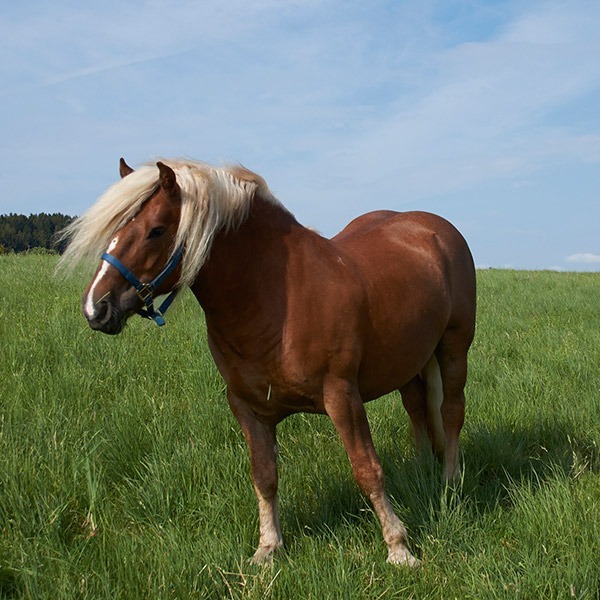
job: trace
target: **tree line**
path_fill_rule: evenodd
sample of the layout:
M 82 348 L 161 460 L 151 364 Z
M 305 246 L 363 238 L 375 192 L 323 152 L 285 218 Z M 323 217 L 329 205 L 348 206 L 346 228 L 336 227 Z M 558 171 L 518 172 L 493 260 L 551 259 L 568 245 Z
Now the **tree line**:
M 0 215 L 0 253 L 19 253 L 37 249 L 61 253 L 64 249 L 66 243 L 57 241 L 57 233 L 72 221 L 74 217 L 58 213 L 48 214 L 44 213 L 32 214 L 28 216 L 11 213 L 7 215 Z

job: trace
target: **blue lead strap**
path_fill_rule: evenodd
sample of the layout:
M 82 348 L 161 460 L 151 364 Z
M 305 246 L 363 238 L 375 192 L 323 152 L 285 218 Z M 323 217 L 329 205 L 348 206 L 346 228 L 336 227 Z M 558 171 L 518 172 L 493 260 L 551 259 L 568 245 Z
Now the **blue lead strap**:
M 108 253 L 104 253 L 100 258 L 117 269 L 122 276 L 135 288 L 138 296 L 146 306 L 146 310 L 142 309 L 138 312 L 141 316 L 155 321 L 158 326 L 162 326 L 165 324 L 164 315 L 166 311 L 170 306 L 177 295 L 178 289 L 173 289 L 157 310 L 154 307 L 153 301 L 155 292 L 175 269 L 182 259 L 183 251 L 180 247 L 172 256 L 163 270 L 149 283 L 143 283 L 135 277 L 131 271 L 117 258 Z

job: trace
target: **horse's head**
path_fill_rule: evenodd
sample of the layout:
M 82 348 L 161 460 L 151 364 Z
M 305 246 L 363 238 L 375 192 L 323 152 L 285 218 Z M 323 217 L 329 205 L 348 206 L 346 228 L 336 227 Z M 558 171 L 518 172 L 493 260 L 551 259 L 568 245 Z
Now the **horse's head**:
M 163 323 L 161 312 L 154 309 L 152 297 L 171 292 L 179 279 L 181 252 L 174 247 L 181 211 L 181 196 L 174 171 L 159 161 L 159 179 L 156 189 L 133 218 L 116 232 L 89 286 L 83 296 L 83 311 L 91 328 L 110 334 L 120 333 L 130 315 L 138 313 L 150 318 L 154 318 L 159 325 Z M 121 159 L 120 172 L 122 179 L 131 174 L 133 170 Z

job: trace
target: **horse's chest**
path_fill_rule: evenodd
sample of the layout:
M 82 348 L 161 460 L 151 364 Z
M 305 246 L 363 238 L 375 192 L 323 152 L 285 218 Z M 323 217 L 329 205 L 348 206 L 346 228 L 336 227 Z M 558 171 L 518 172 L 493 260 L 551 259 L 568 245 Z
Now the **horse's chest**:
M 248 356 L 229 344 L 220 344 L 213 338 L 209 338 L 209 346 L 216 364 L 227 385 L 229 391 L 242 401 L 256 414 L 270 418 L 276 418 L 296 412 L 322 412 L 319 381 L 298 369 L 286 367 L 282 362 L 280 353 L 265 353 L 260 356 Z

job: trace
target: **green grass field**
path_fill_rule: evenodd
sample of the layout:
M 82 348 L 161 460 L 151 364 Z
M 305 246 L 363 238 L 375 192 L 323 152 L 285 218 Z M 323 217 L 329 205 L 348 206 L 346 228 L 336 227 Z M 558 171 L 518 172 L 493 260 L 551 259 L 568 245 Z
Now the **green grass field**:
M 116 599 L 191 598 L 322 599 L 433 598 L 599 598 L 600 575 L 600 274 L 480 271 L 478 329 L 470 360 L 466 421 L 462 438 L 463 482 L 453 490 L 443 489 L 439 465 L 416 460 L 401 399 L 396 393 L 369 405 L 368 413 L 395 507 L 409 528 L 412 549 L 423 559 L 422 569 L 411 571 L 388 565 L 377 519 L 353 482 L 348 461 L 330 422 L 323 416 L 294 415 L 279 426 L 281 513 L 287 551 L 265 569 L 248 564 L 258 538 L 258 519 L 245 441 L 227 406 L 222 383 L 207 351 L 201 309 L 187 292 L 171 311 L 164 329 L 135 317 L 122 335 L 113 338 L 89 330 L 78 305 L 89 274 L 77 273 L 66 281 L 53 278 L 55 256 L 0 256 L 0 598 L 99 598 Z

